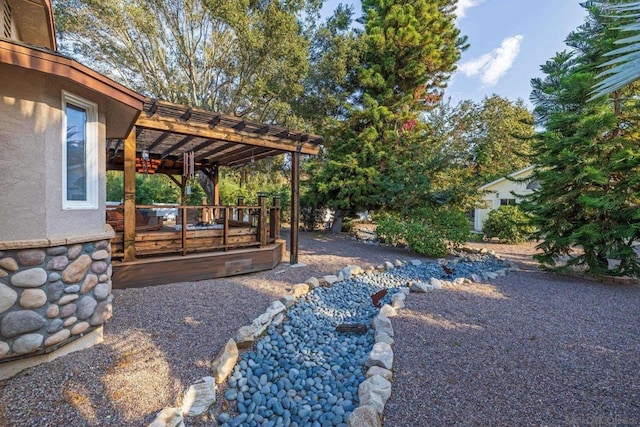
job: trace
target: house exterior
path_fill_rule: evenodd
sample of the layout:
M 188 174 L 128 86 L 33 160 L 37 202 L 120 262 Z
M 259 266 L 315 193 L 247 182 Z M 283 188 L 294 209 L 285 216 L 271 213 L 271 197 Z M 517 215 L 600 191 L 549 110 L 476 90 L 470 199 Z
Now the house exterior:
M 119 285 L 147 285 L 163 283 L 176 279 L 194 280 L 271 269 L 284 257 L 285 242 L 279 238 L 280 198 L 274 197 L 272 208 L 267 205 L 267 195 L 260 196 L 258 206 L 217 206 L 218 167 L 234 167 L 261 158 L 290 153 L 292 157 L 292 218 L 297 218 L 298 187 L 300 155 L 317 155 L 322 137 L 146 98 L 57 51 L 51 0 L 0 0 L 0 149 L 1 203 L 0 242 L 0 381 L 21 370 L 102 341 L 102 325 L 112 316 L 112 287 Z M 182 173 L 189 157 L 191 170 L 202 170 L 214 183 L 214 206 L 198 207 L 220 213 L 221 223 L 204 230 L 188 230 L 187 215 L 193 206 L 178 206 L 182 218 L 181 231 L 159 231 L 153 235 L 137 235 L 136 213 L 148 207 L 135 205 L 135 178 L 137 161 L 154 165 L 154 171 L 183 179 L 172 178 L 184 191 L 188 177 Z M 106 169 L 124 171 L 123 230 L 116 232 L 107 220 Z M 291 230 L 291 258 L 297 261 L 297 228 Z M 244 224 L 242 212 L 254 212 L 256 224 Z M 168 250 L 179 253 L 169 257 L 156 257 Z
M 482 232 L 483 224 L 491 211 L 497 209 L 501 206 L 506 205 L 514 205 L 520 202 L 521 196 L 528 195 L 536 189 L 536 181 L 526 180 L 532 175 L 536 165 L 532 165 L 523 169 L 484 185 L 477 190 L 483 194 L 482 202 L 474 210 L 473 227 L 475 232 Z

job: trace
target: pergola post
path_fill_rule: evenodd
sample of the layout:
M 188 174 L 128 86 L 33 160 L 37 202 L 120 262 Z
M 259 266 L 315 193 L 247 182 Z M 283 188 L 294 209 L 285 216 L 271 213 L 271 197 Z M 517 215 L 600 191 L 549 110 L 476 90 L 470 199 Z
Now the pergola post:
M 136 153 L 136 129 L 134 127 L 125 141 L 124 146 L 124 165 L 123 169 L 124 179 L 124 234 L 123 238 L 124 248 L 124 261 L 133 261 L 136 257 L 135 249 L 136 223 L 135 196 L 136 191 L 135 184 L 135 179 L 136 169 L 135 165 Z
M 302 144 L 298 146 L 296 151 L 292 153 L 291 185 L 291 216 L 290 239 L 290 264 L 293 265 L 298 264 L 298 240 L 299 218 L 299 191 L 300 169 L 300 153 L 302 146 Z

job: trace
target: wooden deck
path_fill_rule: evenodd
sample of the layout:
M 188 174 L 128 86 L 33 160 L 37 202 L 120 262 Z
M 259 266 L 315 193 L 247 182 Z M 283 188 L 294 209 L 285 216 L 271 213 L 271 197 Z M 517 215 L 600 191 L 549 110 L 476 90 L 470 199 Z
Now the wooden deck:
M 113 287 L 117 289 L 136 287 L 143 287 L 164 284 L 224 277 L 273 269 L 283 260 L 285 249 L 285 241 L 277 240 L 271 244 L 261 247 L 234 250 L 226 252 L 197 253 L 184 256 L 172 256 L 156 257 L 127 262 L 113 261 Z

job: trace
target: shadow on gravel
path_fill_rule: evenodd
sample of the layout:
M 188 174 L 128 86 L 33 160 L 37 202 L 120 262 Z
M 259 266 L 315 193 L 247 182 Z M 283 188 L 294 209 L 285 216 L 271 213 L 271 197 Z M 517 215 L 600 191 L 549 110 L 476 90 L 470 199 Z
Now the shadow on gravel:
M 528 271 L 511 273 L 488 284 L 477 284 L 412 296 L 407 301 L 407 309 L 394 318 L 395 339 L 394 352 L 396 356 L 393 394 L 385 409 L 385 427 L 457 425 L 473 426 L 502 425 L 640 425 L 640 364 L 638 338 L 640 331 L 640 285 L 615 286 Z

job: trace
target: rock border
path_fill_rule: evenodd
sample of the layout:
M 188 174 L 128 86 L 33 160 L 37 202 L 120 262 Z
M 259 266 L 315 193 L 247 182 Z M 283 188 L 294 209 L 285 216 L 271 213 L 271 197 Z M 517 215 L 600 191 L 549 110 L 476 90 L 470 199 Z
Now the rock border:
M 228 340 L 211 364 L 211 369 L 213 376 L 203 377 L 186 389 L 183 395 L 181 407 L 168 407 L 160 411 L 148 427 L 185 427 L 184 421 L 186 417 L 205 415 L 216 402 L 216 392 L 219 386 L 226 382 L 238 362 L 240 351 L 250 349 L 257 339 L 261 337 L 271 324 L 278 325 L 284 320 L 286 311 L 295 304 L 298 299 L 321 286 L 332 286 L 337 283 L 365 273 L 382 272 L 409 264 L 419 267 L 423 262 L 419 260 L 403 261 L 396 259 L 394 263 L 387 261 L 383 264 L 364 268 L 353 265 L 347 265 L 335 274 L 309 278 L 303 283 L 294 284 L 288 294 L 270 303 L 265 311 L 249 324 L 239 328 L 234 337 Z M 393 368 L 394 353 L 392 348 L 394 332 L 390 318 L 397 315 L 397 310 L 404 308 L 407 295 L 411 293 L 424 293 L 439 289 L 473 284 L 503 276 L 511 269 L 510 263 L 485 248 L 478 249 L 462 248 L 461 252 L 468 254 L 488 254 L 503 262 L 506 267 L 499 270 L 482 272 L 481 277 L 475 274 L 468 278 L 459 278 L 451 282 L 430 277 L 430 283 L 416 282 L 407 287 L 401 287 L 399 292 L 392 295 L 391 304 L 384 304 L 370 322 L 375 331 L 373 348 L 365 365 L 368 369 L 365 375 L 367 379 L 358 386 L 358 405 L 352 412 L 347 422 L 349 427 L 382 427 L 384 408 L 392 392 Z M 456 260 L 448 261 L 441 258 L 440 265 L 455 265 Z

